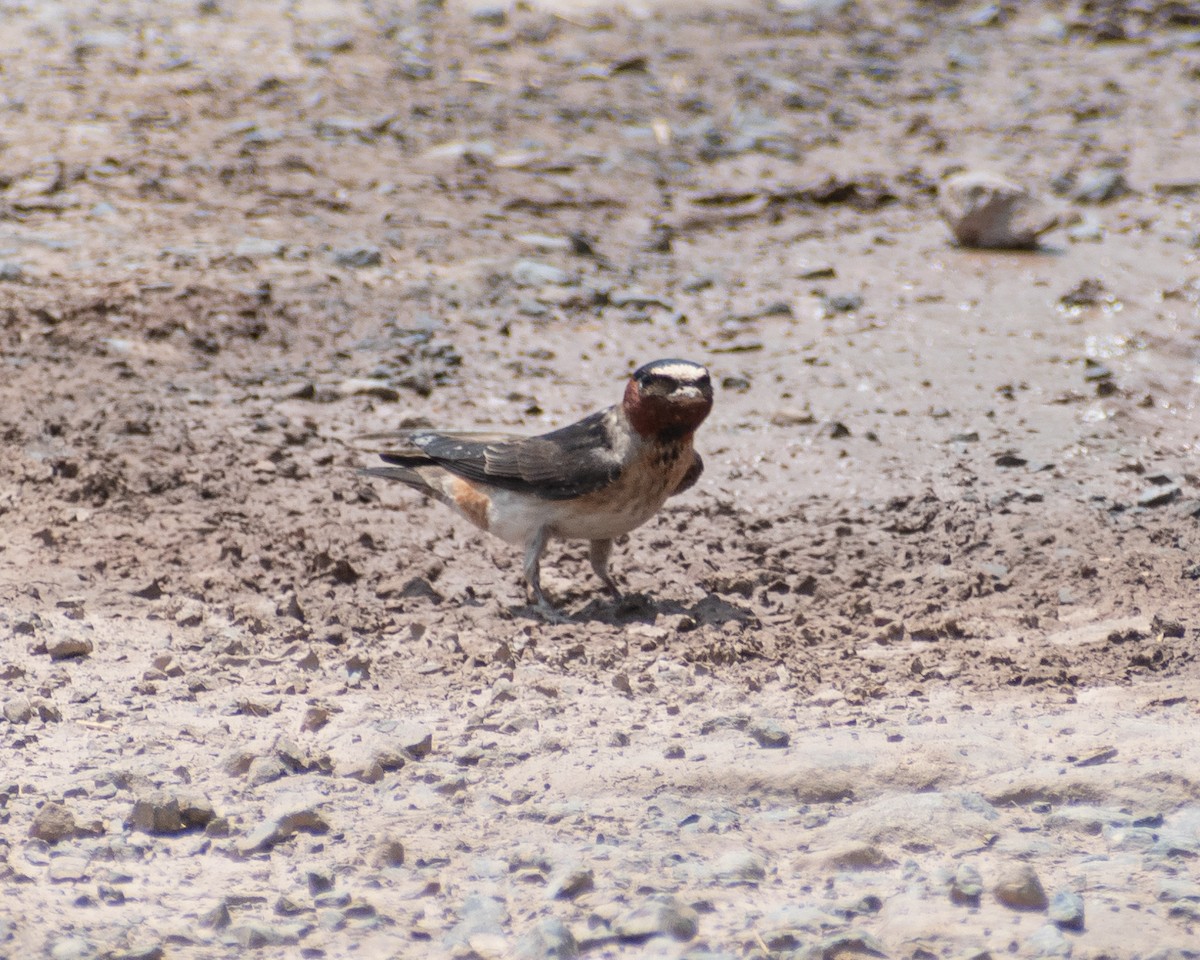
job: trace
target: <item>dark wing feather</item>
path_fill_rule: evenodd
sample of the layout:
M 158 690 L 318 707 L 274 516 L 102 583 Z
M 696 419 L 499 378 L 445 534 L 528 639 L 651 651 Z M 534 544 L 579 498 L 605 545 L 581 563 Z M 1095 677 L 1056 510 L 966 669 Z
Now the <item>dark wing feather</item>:
M 417 459 L 435 463 L 463 478 L 552 500 L 572 499 L 595 491 L 613 482 L 620 473 L 621 466 L 614 452 L 606 421 L 609 411 L 602 411 L 566 427 L 538 437 L 493 439 L 478 435 L 416 431 L 406 437 L 413 452 L 390 451 L 381 454 L 383 461 L 401 466 L 414 466 Z
M 693 451 L 693 462 L 670 496 L 676 496 L 688 490 L 696 484 L 703 472 L 704 467 L 702 458 L 698 452 Z

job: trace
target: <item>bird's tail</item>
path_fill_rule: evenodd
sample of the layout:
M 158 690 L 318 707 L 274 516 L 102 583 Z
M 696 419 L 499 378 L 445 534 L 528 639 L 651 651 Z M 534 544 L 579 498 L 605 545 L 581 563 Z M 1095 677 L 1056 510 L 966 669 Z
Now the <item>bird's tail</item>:
M 362 475 L 398 481 L 427 493 L 431 490 L 425 480 L 418 471 L 411 466 L 401 464 L 391 466 L 363 468 L 357 472 Z M 397 456 L 396 460 L 402 459 Z

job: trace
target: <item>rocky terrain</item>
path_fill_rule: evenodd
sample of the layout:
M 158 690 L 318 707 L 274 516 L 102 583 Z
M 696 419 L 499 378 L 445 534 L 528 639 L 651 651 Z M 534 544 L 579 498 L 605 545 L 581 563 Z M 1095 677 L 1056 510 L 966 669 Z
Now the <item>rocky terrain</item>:
M 64 960 L 257 957 L 702 958 L 1183 958 L 1200 956 L 1200 661 L 1200 264 L 1200 6 L 1176 2 L 990 3 L 800 0 L 720 6 L 475 5 L 393 2 L 167 0 L 90 4 L 0 1 L 0 957 Z M 543 432 L 615 401 L 634 366 L 667 355 L 706 362 L 720 387 L 698 441 L 706 476 L 615 550 L 612 568 L 631 596 L 615 605 L 598 588 L 580 544 L 553 544 L 542 581 L 572 619 L 546 624 L 524 596 L 518 553 L 408 491 L 361 478 L 361 434 L 419 424 Z M 938 214 L 958 173 L 998 174 L 1029 193 L 1024 251 L 962 248 Z

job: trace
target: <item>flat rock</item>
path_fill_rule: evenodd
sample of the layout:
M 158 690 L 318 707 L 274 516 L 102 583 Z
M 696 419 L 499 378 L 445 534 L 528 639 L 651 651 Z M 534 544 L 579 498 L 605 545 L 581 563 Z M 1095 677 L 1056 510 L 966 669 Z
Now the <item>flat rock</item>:
M 727 886 L 740 885 L 756 885 L 766 878 L 766 865 L 762 856 L 751 850 L 733 850 L 719 857 L 712 867 L 714 879 Z
M 281 809 L 262 823 L 247 835 L 237 846 L 238 852 L 244 856 L 268 850 L 299 832 L 322 834 L 327 833 L 330 827 L 317 807 L 300 805 Z
M 689 941 L 697 935 L 699 927 L 698 916 L 694 910 L 671 896 L 655 896 L 618 918 L 613 927 L 615 934 L 624 942 L 639 943 L 657 936 L 667 936 L 679 941 Z
M 89 638 L 76 636 L 60 637 L 46 641 L 46 650 L 52 660 L 58 661 L 91 655 L 94 648 L 93 643 Z
M 206 827 L 215 817 L 215 812 L 212 804 L 205 796 L 188 788 L 165 788 L 140 797 L 135 802 L 129 822 L 134 829 L 151 834 L 171 834 Z
M 1036 247 L 1041 236 L 1060 224 L 1060 216 L 1047 208 L 1023 187 L 998 175 L 984 172 L 967 172 L 952 177 L 943 184 L 939 192 L 939 211 L 949 226 L 957 242 L 962 246 L 989 249 L 1031 249 Z

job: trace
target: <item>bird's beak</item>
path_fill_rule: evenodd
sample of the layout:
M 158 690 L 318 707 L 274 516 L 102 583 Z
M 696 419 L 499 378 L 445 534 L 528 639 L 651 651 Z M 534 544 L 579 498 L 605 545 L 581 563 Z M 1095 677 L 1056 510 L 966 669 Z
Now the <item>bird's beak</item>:
M 689 385 L 685 385 L 676 388 L 674 392 L 677 397 L 688 400 L 700 400 L 705 399 L 704 394 L 699 387 Z

